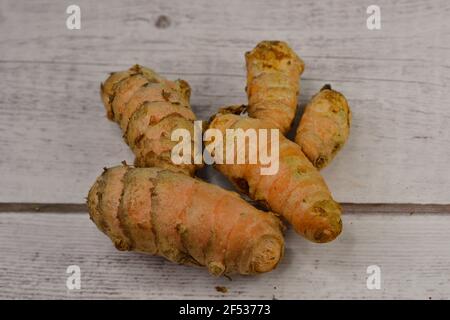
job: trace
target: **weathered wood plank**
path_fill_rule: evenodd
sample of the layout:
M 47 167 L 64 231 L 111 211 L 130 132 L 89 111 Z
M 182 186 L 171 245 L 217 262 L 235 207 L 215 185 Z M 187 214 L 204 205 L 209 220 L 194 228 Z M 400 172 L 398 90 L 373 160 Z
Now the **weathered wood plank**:
M 85 214 L 49 214 L 1 213 L 0 218 L 0 298 L 150 298 L 168 298 L 185 299 L 226 297 L 231 299 L 258 298 L 301 299 L 320 298 L 377 298 L 444 299 L 450 297 L 450 256 L 449 235 L 450 221 L 447 215 L 440 214 L 424 215 L 374 214 L 370 215 L 354 214 L 345 216 L 343 235 L 333 243 L 326 245 L 311 244 L 297 236 L 291 230 L 287 232 L 285 256 L 280 266 L 273 272 L 255 277 L 233 277 L 232 282 L 224 278 L 212 278 L 204 269 L 179 266 L 169 263 L 161 258 L 116 251 L 108 239 L 98 231 Z M 81 291 L 71 291 L 66 288 L 66 268 L 70 265 L 78 265 L 81 269 Z M 378 265 L 381 269 L 381 290 L 368 290 L 366 286 L 366 268 L 371 265 Z M 225 295 L 215 291 L 215 286 L 227 286 L 229 291 Z
M 1 202 L 54 202 L 81 203 L 91 183 L 102 167 L 116 164 L 123 160 L 131 161 L 132 155 L 121 140 L 118 128 L 105 120 L 98 93 L 98 85 L 109 71 L 123 69 L 136 62 L 151 66 L 172 78 L 181 77 L 189 81 L 193 88 L 192 104 L 200 118 L 207 119 L 220 105 L 245 102 L 245 79 L 243 54 L 263 38 L 288 40 L 306 62 L 301 100 L 302 106 L 324 83 L 329 82 L 347 95 L 354 112 L 354 121 L 350 141 L 332 165 L 323 172 L 338 201 L 362 203 L 450 203 L 450 170 L 448 164 L 450 157 L 450 115 L 448 89 L 450 22 L 447 18 L 450 8 L 448 1 L 379 1 L 382 12 L 382 30 L 370 31 L 365 27 L 366 5 L 357 0 L 338 3 L 331 1 L 282 1 L 275 7 L 271 1 L 203 1 L 195 2 L 179 1 L 113 1 L 102 4 L 82 0 L 76 3 L 82 8 L 82 30 L 70 31 L 65 28 L 65 4 L 54 1 L 2 1 L 0 5 L 0 94 L 0 150 Z M 171 24 L 166 28 L 157 27 L 156 22 L 161 15 L 167 16 Z M 204 175 L 214 181 L 224 182 L 219 175 L 210 170 Z

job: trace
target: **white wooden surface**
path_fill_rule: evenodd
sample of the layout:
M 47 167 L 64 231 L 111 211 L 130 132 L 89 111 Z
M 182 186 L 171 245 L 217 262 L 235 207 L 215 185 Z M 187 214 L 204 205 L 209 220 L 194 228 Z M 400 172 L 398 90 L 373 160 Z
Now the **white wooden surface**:
M 325 83 L 330 83 L 347 95 L 354 113 L 354 121 L 350 140 L 333 165 L 325 170 L 324 174 L 337 199 L 344 202 L 369 203 L 386 202 L 409 203 L 448 203 L 450 183 L 450 136 L 449 79 L 450 55 L 450 3 L 444 0 L 422 1 L 378 1 L 382 11 L 382 30 L 370 31 L 366 28 L 366 1 L 282 1 L 276 5 L 271 1 L 130 1 L 116 0 L 102 3 L 82 0 L 75 1 L 82 9 L 82 30 L 67 30 L 65 24 L 67 2 L 41 1 L 5 0 L 0 3 L 0 85 L 2 98 L 0 102 L 0 173 L 3 182 L 0 191 L 0 202 L 80 202 L 99 169 L 131 157 L 116 125 L 105 121 L 97 87 L 110 71 L 123 69 L 137 62 L 150 66 L 170 77 L 186 78 L 193 86 L 192 103 L 200 118 L 207 119 L 220 105 L 245 102 L 244 52 L 263 39 L 285 39 L 292 45 L 306 62 L 301 100 L 302 105 Z M 162 14 L 171 21 L 167 28 L 158 28 L 155 24 Z
M 400 298 L 423 299 L 442 299 L 450 297 L 450 276 L 448 269 L 450 262 L 450 222 L 447 215 L 416 215 L 378 214 L 364 215 L 354 214 L 346 216 L 344 236 L 329 245 L 312 244 L 296 236 L 291 230 L 287 233 L 285 258 L 274 272 L 254 277 L 233 276 L 231 281 L 225 278 L 213 278 L 203 269 L 175 265 L 160 258 L 134 253 L 126 253 L 115 250 L 109 239 L 102 235 L 89 220 L 87 214 L 46 214 L 2 213 L 0 217 L 0 249 L 2 253 L 0 260 L 0 298 L 158 298 L 195 299 L 199 298 L 264 299 L 309 299 Z M 78 265 L 81 270 L 81 291 L 71 291 L 66 289 L 66 268 L 70 265 Z M 368 290 L 366 284 L 366 268 L 371 265 L 378 265 L 381 269 L 381 290 Z M 224 286 L 229 290 L 227 294 L 218 293 L 214 286 Z
M 437 299 L 450 297 L 450 270 L 449 207 L 424 207 L 405 204 L 450 204 L 450 84 L 450 2 L 444 0 L 360 1 L 239 1 L 235 0 L 171 1 L 55 1 L 2 0 L 0 7 L 0 298 L 347 298 L 402 298 Z M 116 125 L 106 121 L 97 88 L 110 71 L 124 69 L 135 63 L 147 65 L 169 77 L 187 79 L 193 88 L 192 105 L 200 119 L 207 119 L 221 105 L 245 102 L 244 53 L 262 39 L 287 40 L 306 62 L 302 83 L 301 106 L 325 83 L 330 83 L 348 97 L 354 116 L 351 138 L 334 162 L 323 173 L 337 200 L 356 204 L 344 215 L 345 231 L 335 243 L 321 246 L 308 243 L 288 231 L 286 256 L 277 271 L 255 278 L 236 277 L 232 280 L 211 278 L 204 270 L 176 266 L 157 258 L 115 251 L 107 238 L 97 231 L 85 213 L 67 213 L 68 209 L 83 203 L 88 189 L 102 168 L 133 158 Z M 82 291 L 70 292 L 65 288 L 66 267 L 76 263 L 82 268 Z M 70 4 L 80 5 L 82 12 L 82 29 L 70 31 L 65 28 L 66 8 Z M 372 4 L 381 6 L 382 30 L 370 31 L 366 28 L 366 7 Z M 382 290 L 366 289 L 366 267 L 373 264 L 380 265 L 382 272 Z M 62 213 L 20 212 L 30 203 L 61 204 Z M 228 186 L 218 173 L 210 168 L 200 174 L 211 181 Z M 230 289 L 226 296 L 214 291 L 218 284 Z M 366 206 L 370 203 L 401 203 L 397 206 Z

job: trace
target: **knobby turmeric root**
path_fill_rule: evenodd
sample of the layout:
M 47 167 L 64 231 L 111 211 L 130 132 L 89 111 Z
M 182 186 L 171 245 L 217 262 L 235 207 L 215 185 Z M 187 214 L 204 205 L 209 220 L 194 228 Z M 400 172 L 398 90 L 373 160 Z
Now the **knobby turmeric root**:
M 280 129 L 283 134 L 289 131 L 297 109 L 298 94 L 300 89 L 299 82 L 300 76 L 303 72 L 304 68 L 304 63 L 290 47 L 285 42 L 279 41 L 262 41 L 251 51 L 245 54 L 247 70 L 247 85 L 246 89 L 248 97 L 248 113 L 250 117 L 261 119 L 267 121 L 274 127 Z
M 318 169 L 324 168 L 334 157 L 338 151 L 342 148 L 348 138 L 351 122 L 351 112 L 346 99 L 342 94 L 332 89 L 330 85 L 325 85 L 311 100 L 306 107 L 297 130 L 295 140 L 300 146 L 305 154 L 314 165 Z
M 159 168 L 134 168 L 124 165 L 106 169 L 89 191 L 88 202 L 90 217 L 101 231 L 108 235 L 119 250 L 132 250 L 165 257 L 171 261 L 181 264 L 204 266 L 214 275 L 238 273 L 243 274 L 254 274 L 267 272 L 275 268 L 283 255 L 284 242 L 281 223 L 273 214 L 257 210 L 239 197 L 236 193 L 228 191 L 183 174 Z
M 252 199 L 264 203 L 270 210 L 283 216 L 294 228 L 296 232 L 315 242 L 328 242 L 334 239 L 341 233 L 342 227 L 340 205 L 334 201 L 326 184 L 318 171 L 303 153 L 300 146 L 279 134 L 279 171 L 273 175 L 261 175 L 261 165 L 259 161 L 255 164 L 250 164 L 247 157 L 245 164 L 216 164 L 215 167 L 227 177 L 235 185 L 237 189 L 246 194 Z M 247 118 L 234 114 L 242 111 L 242 106 L 224 108 L 211 119 L 209 127 L 220 130 L 226 139 L 226 129 L 241 129 L 246 130 L 252 128 L 257 130 L 271 128 L 271 124 L 259 119 Z M 245 151 L 249 148 L 247 139 Z M 224 146 L 228 145 L 225 140 Z
M 177 142 L 171 141 L 171 133 L 174 129 L 181 128 L 189 130 L 193 138 L 193 122 L 196 118 L 191 109 L 189 101 L 190 95 L 190 88 L 188 83 L 183 80 L 169 81 L 152 70 L 141 66 L 136 65 L 126 71 L 112 73 L 101 86 L 101 97 L 107 112 L 107 117 L 120 125 L 125 140 L 136 156 L 135 165 L 141 167 L 156 166 L 182 172 L 192 176 L 201 165 L 190 164 L 174 165 L 171 160 L 171 149 Z

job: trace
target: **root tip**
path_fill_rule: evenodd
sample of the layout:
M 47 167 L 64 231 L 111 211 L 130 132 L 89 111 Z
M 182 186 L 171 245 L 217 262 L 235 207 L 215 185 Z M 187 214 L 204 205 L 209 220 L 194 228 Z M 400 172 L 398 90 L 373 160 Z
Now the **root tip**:
M 270 271 L 274 269 L 277 265 L 282 257 L 283 247 L 282 243 L 276 239 L 271 237 L 263 239 L 258 242 L 253 249 L 251 259 L 251 269 L 256 273 L 262 273 Z

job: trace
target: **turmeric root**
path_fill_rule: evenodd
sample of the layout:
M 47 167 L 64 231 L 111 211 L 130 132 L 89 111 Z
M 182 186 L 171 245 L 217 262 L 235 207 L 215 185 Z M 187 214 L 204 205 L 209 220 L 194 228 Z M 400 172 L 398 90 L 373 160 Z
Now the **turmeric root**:
M 351 122 L 351 112 L 346 99 L 342 94 L 332 89 L 330 85 L 325 85 L 311 100 L 306 107 L 297 130 L 295 140 L 300 146 L 305 154 L 310 160 L 316 168 L 320 169 L 325 167 L 330 162 L 345 143 L 348 138 Z
M 279 220 L 273 214 L 257 210 L 239 197 L 236 193 L 228 191 L 183 174 L 159 168 L 134 168 L 124 165 L 105 170 L 89 191 L 88 202 L 90 217 L 100 230 L 109 236 L 119 250 L 132 250 L 164 257 L 179 264 L 206 266 L 211 274 L 216 275 L 237 273 L 244 274 L 256 274 L 270 271 L 276 267 L 283 254 L 284 242 L 281 230 L 282 226 Z
M 172 148 L 177 142 L 171 141 L 171 132 L 178 128 L 184 128 L 190 131 L 193 137 L 193 122 L 196 118 L 189 105 L 190 91 L 189 84 L 183 80 L 169 81 L 152 70 L 141 66 L 136 65 L 126 71 L 112 73 L 108 79 L 101 86 L 101 96 L 109 119 L 118 123 L 122 130 L 124 138 L 136 156 L 135 165 L 141 167 L 156 166 L 186 173 L 192 176 L 201 165 L 189 164 L 174 165 L 170 157 Z
M 272 211 L 281 215 L 293 226 L 296 232 L 315 242 L 327 242 L 336 238 L 341 232 L 342 226 L 340 205 L 334 201 L 326 184 L 318 171 L 303 153 L 300 146 L 279 134 L 279 167 L 278 172 L 272 175 L 261 175 L 261 163 L 251 164 L 246 160 L 245 164 L 215 164 L 216 168 L 221 172 L 242 192 L 247 194 L 254 200 L 262 202 Z M 256 130 L 271 128 L 271 124 L 259 119 L 246 118 L 235 114 L 242 111 L 242 107 L 230 107 L 223 109 L 211 119 L 209 127 L 220 130 L 226 139 L 226 129 L 239 129 L 246 130 L 252 128 Z M 249 149 L 249 141 L 246 142 L 245 150 Z
M 299 79 L 304 69 L 304 63 L 286 43 L 281 41 L 262 41 L 251 51 L 245 54 L 247 69 L 247 85 L 246 89 L 248 97 L 248 113 L 250 117 L 261 119 L 271 123 L 272 126 L 280 129 L 284 135 L 289 130 L 296 113 L 299 90 L 300 90 Z

